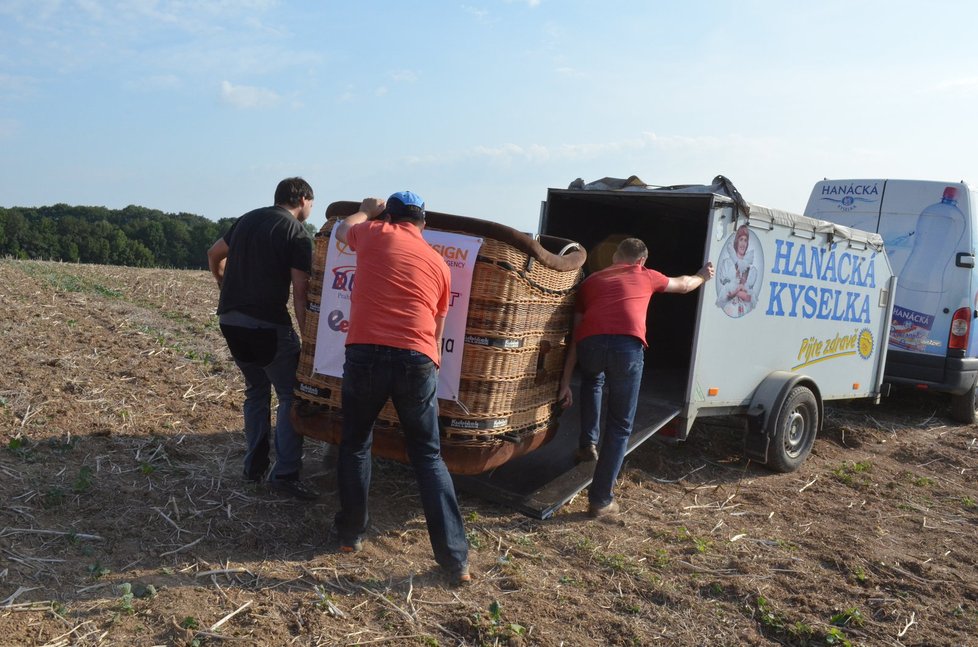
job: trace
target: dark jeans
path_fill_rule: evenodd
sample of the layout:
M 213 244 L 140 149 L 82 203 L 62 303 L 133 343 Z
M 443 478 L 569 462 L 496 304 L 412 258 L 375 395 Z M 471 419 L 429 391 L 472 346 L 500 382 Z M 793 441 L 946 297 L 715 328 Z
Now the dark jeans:
M 408 456 L 415 473 L 430 540 L 436 560 L 443 567 L 453 569 L 467 564 L 468 544 L 450 475 L 441 456 L 436 393 L 438 370 L 430 358 L 419 352 L 383 346 L 355 344 L 347 346 L 342 389 L 343 428 L 337 467 L 340 507 L 335 519 L 341 541 L 351 542 L 364 534 L 369 523 L 368 494 L 371 476 L 371 451 L 373 424 L 389 396 L 398 414 Z
M 260 479 L 270 465 L 271 409 L 271 391 L 273 387 L 278 401 L 274 436 L 276 461 L 269 479 L 298 476 L 302 462 L 303 437 L 294 430 L 290 417 L 301 343 L 292 327 L 265 322 L 239 313 L 227 313 L 221 316 L 221 327 L 236 363 L 245 380 L 244 425 L 247 447 L 244 463 L 244 473 L 247 478 Z
M 580 445 L 598 444 L 603 385 L 608 389 L 608 409 L 605 429 L 600 441 L 599 455 L 589 493 L 589 502 L 594 506 L 605 506 L 613 500 L 613 488 L 623 462 L 636 411 L 644 364 L 644 346 L 638 338 L 627 335 L 594 335 L 577 342 L 578 364 L 581 377 L 581 430 Z

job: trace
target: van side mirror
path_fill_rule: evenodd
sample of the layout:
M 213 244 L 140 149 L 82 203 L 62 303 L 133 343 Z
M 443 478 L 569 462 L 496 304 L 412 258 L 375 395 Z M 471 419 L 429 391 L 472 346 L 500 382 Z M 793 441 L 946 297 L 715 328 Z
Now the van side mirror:
M 958 253 L 956 256 L 956 266 L 964 268 L 975 268 L 975 257 L 973 253 Z

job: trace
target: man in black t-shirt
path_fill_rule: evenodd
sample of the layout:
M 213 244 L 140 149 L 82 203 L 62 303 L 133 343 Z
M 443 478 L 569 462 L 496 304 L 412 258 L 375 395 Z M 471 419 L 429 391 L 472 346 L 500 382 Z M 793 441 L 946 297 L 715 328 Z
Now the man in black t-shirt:
M 280 182 L 275 193 L 275 206 L 256 209 L 241 216 L 223 237 L 217 240 L 208 252 L 209 265 L 220 289 L 218 312 L 221 328 L 231 353 L 245 380 L 244 425 L 247 447 L 244 463 L 244 478 L 254 482 L 261 482 L 270 466 L 271 390 L 274 386 L 278 402 L 274 432 L 276 461 L 267 480 L 271 488 L 294 497 L 311 500 L 319 495 L 302 484 L 299 478 L 302 461 L 302 436 L 294 431 L 290 417 L 300 345 L 287 308 L 290 285 L 299 331 L 304 327 L 308 284 L 311 267 L 312 243 L 303 225 L 311 213 L 314 197 L 312 187 L 302 178 L 288 178 Z

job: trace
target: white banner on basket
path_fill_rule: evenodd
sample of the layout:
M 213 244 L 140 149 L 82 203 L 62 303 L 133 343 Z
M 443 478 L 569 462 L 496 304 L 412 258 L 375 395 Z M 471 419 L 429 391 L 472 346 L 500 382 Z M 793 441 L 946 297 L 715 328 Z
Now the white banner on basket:
M 426 229 L 422 236 L 443 258 L 449 267 L 451 275 L 450 304 L 443 335 L 441 361 L 437 397 L 454 401 L 458 399 L 464 341 L 473 270 L 483 239 L 475 237 Z M 346 334 L 349 326 L 350 299 L 356 268 L 356 254 L 345 244 L 331 236 L 325 262 L 319 319 L 313 367 L 316 373 L 342 378 L 345 355 Z

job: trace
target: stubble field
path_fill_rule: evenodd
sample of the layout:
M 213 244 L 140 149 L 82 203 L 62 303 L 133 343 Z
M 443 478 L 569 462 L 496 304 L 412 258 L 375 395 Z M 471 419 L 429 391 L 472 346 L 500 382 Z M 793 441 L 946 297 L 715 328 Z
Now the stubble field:
M 216 289 L 208 272 L 88 266 L 0 259 L 0 645 L 978 645 L 978 431 L 945 418 L 946 401 L 913 393 L 893 395 L 882 403 L 827 406 L 827 422 L 809 460 L 794 474 L 774 474 L 742 458 L 737 421 L 714 418 L 697 424 L 689 442 L 674 448 L 649 441 L 628 458 L 618 493 L 624 514 L 612 522 L 587 519 L 585 498 L 580 497 L 542 522 L 463 494 L 459 496 L 470 540 L 475 583 L 465 588 L 450 588 L 435 570 L 411 473 L 405 466 L 377 460 L 372 491 L 372 528 L 362 554 L 335 554 L 326 537 L 337 504 L 325 445 L 307 441 L 304 476 L 325 495 L 314 504 L 291 501 L 240 480 L 242 383 L 215 324 Z

